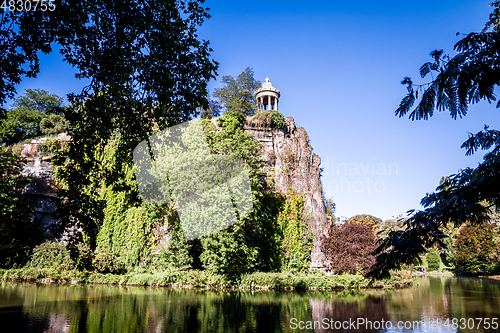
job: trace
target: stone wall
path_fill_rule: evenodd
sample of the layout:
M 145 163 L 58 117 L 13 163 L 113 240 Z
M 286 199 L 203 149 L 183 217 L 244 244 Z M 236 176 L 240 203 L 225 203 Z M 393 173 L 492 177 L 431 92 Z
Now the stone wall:
M 321 239 L 331 226 L 332 222 L 326 213 L 320 175 L 320 166 L 321 160 L 319 156 L 313 153 L 305 128 L 296 127 L 292 117 L 286 118 L 287 127 L 279 130 L 272 130 L 268 128 L 260 127 L 248 122 L 244 127 L 246 132 L 251 134 L 264 145 L 263 154 L 266 164 L 263 170 L 273 175 L 275 180 L 275 190 L 282 193 L 291 191 L 302 194 L 305 200 L 305 207 L 307 222 L 314 234 L 313 246 L 311 256 L 311 268 L 326 270 L 325 257 L 320 248 Z

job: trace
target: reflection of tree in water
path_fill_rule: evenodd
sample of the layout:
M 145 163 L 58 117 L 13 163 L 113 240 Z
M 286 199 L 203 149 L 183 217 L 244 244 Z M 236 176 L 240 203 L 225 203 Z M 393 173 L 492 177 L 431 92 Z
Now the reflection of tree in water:
M 334 301 L 327 301 L 311 299 L 309 302 L 311 308 L 313 320 L 321 322 L 324 318 L 328 318 L 328 322 L 335 321 L 343 322 L 351 320 L 356 322 L 358 318 L 363 318 L 371 322 L 384 320 L 385 322 L 389 318 L 386 311 L 386 303 L 383 297 L 369 295 L 362 302 L 354 301 L 356 302 Z M 378 332 L 381 330 L 371 329 L 369 325 L 367 330 L 365 326 L 360 326 L 359 329 L 342 329 L 341 332 Z M 325 327 L 315 330 L 315 332 L 322 332 L 339 331 L 334 329 L 322 329 Z
M 297 332 L 290 327 L 292 317 L 302 321 L 320 321 L 324 318 L 340 321 L 361 318 L 371 321 L 412 321 L 424 318 L 500 318 L 500 282 L 476 279 L 444 279 L 427 277 L 416 281 L 414 288 L 395 290 L 309 291 L 307 292 L 243 291 L 192 289 L 194 290 L 89 285 L 23 284 L 0 282 L 0 316 L 2 332 L 164 332 L 218 332 L 222 333 L 269 332 Z M 359 332 L 376 332 L 381 330 L 372 329 Z M 317 329 L 316 333 L 332 331 Z
M 488 279 L 470 278 L 459 278 L 450 282 L 454 285 L 452 295 L 452 310 L 455 317 L 460 318 L 500 318 L 500 283 Z M 467 302 L 462 302 L 463 299 L 467 299 Z

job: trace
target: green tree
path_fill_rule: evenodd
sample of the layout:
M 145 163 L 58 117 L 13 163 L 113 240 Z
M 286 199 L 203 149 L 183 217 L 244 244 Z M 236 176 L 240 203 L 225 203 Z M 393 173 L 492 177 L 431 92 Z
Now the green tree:
M 276 220 L 280 205 L 280 198 L 274 194 L 267 191 L 264 174 L 260 169 L 263 163 L 260 157 L 258 141 L 254 140 L 252 135 L 245 133 L 242 127 L 244 119 L 244 115 L 232 113 L 225 113 L 218 120 L 219 129 L 211 122 L 206 119 L 202 122 L 211 154 L 216 155 L 226 155 L 241 158 L 248 166 L 250 182 L 252 192 L 253 208 L 251 212 L 237 223 L 219 232 L 201 238 L 202 251 L 200 257 L 203 267 L 212 272 L 217 272 L 225 274 L 230 278 L 234 278 L 243 273 L 259 269 L 263 271 L 278 270 L 281 264 L 279 233 Z
M 69 124 L 63 115 L 59 114 L 51 114 L 44 118 L 40 122 L 40 131 L 44 134 L 56 134 L 64 132 L 68 130 Z
M 57 11 L 13 11 L 1 9 L 0 30 L 0 54 L 2 54 L 0 61 L 0 113 L 6 113 L 6 110 L 2 108 L 8 98 L 13 98 L 16 94 L 15 86 L 20 83 L 23 77 L 35 77 L 39 72 L 39 54 L 42 53 L 46 54 L 52 51 L 51 45 L 54 41 L 54 32 L 58 25 L 52 24 L 51 19 L 55 16 Z
M 456 266 L 461 269 L 469 272 L 476 273 L 479 271 L 486 272 L 491 270 L 499 263 L 495 261 L 497 256 L 496 250 L 497 246 L 494 240 L 495 233 L 493 224 L 485 222 L 477 225 L 465 224 L 461 227 L 455 240 L 456 256 Z
M 223 87 L 215 89 L 214 97 L 218 98 L 221 105 L 229 112 L 244 115 L 253 115 L 257 107 L 254 91 L 260 87 L 260 82 L 254 79 L 254 73 L 251 67 L 247 67 L 244 71 L 235 78 L 233 76 L 227 75 L 222 77 L 222 81 Z
M 425 209 L 421 211 L 410 211 L 407 230 L 401 231 L 393 231 L 382 241 L 377 249 L 380 253 L 371 273 L 372 277 L 388 276 L 390 269 L 397 268 L 404 264 L 410 264 L 416 260 L 430 248 L 436 245 L 445 248 L 443 226 L 450 221 L 459 226 L 466 222 L 477 225 L 489 220 L 493 211 L 500 207 L 500 177 L 498 173 L 500 166 L 500 132 L 486 126 L 483 131 L 469 135 L 469 139 L 462 144 L 468 156 L 479 149 L 491 149 L 477 168 L 467 168 L 444 180 L 437 188 L 435 193 L 429 194 L 420 201 Z M 466 116 L 469 105 L 484 100 L 491 102 L 497 100 L 493 90 L 500 84 L 500 58 L 497 53 L 500 43 L 500 32 L 498 26 L 498 16 L 500 8 L 500 2 L 491 3 L 494 9 L 483 31 L 476 33 L 469 33 L 455 44 L 456 55 L 451 57 L 439 49 L 430 53 L 433 59 L 420 67 L 420 76 L 425 77 L 432 73 L 432 81 L 417 86 L 408 76 L 401 82 L 407 86 L 408 94 L 402 100 L 395 114 L 402 117 L 408 113 L 411 120 L 429 119 L 435 110 L 441 111 L 448 110 L 452 118 Z M 419 100 L 416 108 L 412 106 Z
M 224 275 L 231 279 L 237 279 L 241 274 L 253 271 L 255 269 L 258 252 L 257 248 L 253 247 L 249 247 L 242 236 L 244 233 L 240 224 L 235 224 L 227 229 L 208 236 L 201 239 L 203 250 L 200 257 L 203 267 L 211 273 Z
M 440 256 L 440 251 L 435 249 L 433 249 L 429 251 L 429 252 L 426 259 L 427 259 L 427 267 L 429 271 L 435 271 L 439 270 L 441 261 Z
M 359 214 L 352 217 L 345 222 L 350 223 L 356 223 L 360 224 L 365 225 L 371 228 L 374 233 L 376 233 L 382 222 L 382 219 L 376 217 L 368 214 Z
M 22 266 L 29 258 L 31 249 L 39 242 L 40 231 L 33 222 L 31 223 L 30 218 L 33 208 L 28 199 L 27 195 L 23 194 L 23 190 L 30 180 L 21 176 L 23 162 L 18 155 L 4 149 L 0 149 L 0 173 L 2 176 L 0 179 L 0 268 L 8 268 L 14 266 Z
M 60 181 L 65 184 L 66 193 L 59 193 L 66 198 L 65 202 L 74 204 L 73 209 L 94 246 L 97 229 L 103 222 L 104 201 L 100 199 L 96 191 L 103 185 L 111 185 L 118 191 L 126 191 L 132 202 L 140 201 L 134 182 L 124 182 L 124 170 L 132 166 L 132 152 L 136 145 L 157 131 L 190 119 L 198 114 L 199 110 L 208 106 L 206 98 L 208 81 L 216 75 L 217 63 L 210 59 L 209 41 L 198 40 L 197 29 L 209 15 L 202 1 L 156 1 L 153 6 L 150 2 L 121 0 L 117 1 L 97 1 L 92 6 L 72 1 L 62 1 L 57 4 L 57 10 L 50 13 L 41 13 L 33 19 L 48 20 L 52 24 L 43 31 L 37 28 L 37 32 L 60 45 L 60 50 L 66 61 L 76 69 L 78 78 L 89 79 L 89 84 L 84 90 L 67 95 L 71 106 L 65 110 L 65 117 L 70 123 L 69 133 L 72 138 L 66 155 L 55 161 L 59 168 Z M 103 173 L 96 152 L 102 153 L 109 141 L 120 136 L 113 165 Z M 19 21 L 20 32 L 28 22 Z
M 335 213 L 336 205 L 333 201 L 332 199 L 325 199 L 324 201 L 327 215 L 331 218 L 333 223 L 335 223 Z
M 218 102 L 214 100 L 209 100 L 208 108 L 202 110 L 201 118 L 207 119 L 211 119 L 214 117 L 219 117 L 222 108 Z
M 458 227 L 452 222 L 447 222 L 443 227 L 443 233 L 447 236 L 443 241 L 445 245 L 444 249 L 446 252 L 445 257 L 441 256 L 443 263 L 447 266 L 452 267 L 456 267 L 456 250 L 455 243 L 457 235 L 459 231 L 459 227 Z
M 153 6 L 150 2 L 125 0 L 111 1 L 98 0 L 91 6 L 81 2 L 62 0 L 57 3 L 57 11 L 2 11 L 0 49 L 2 56 L 0 63 L 0 106 L 15 95 L 15 86 L 25 76 L 34 77 L 39 73 L 38 54 L 52 52 L 51 45 L 57 45 L 66 62 L 75 68 L 77 78 L 88 80 L 89 84 L 82 90 L 68 95 L 70 105 L 64 113 L 71 126 L 69 133 L 72 138 L 65 156 L 56 157 L 54 161 L 59 167 L 59 179 L 66 191 L 58 193 L 67 206 L 65 220 L 69 220 L 71 215 L 76 215 L 90 242 L 94 245 L 96 234 L 103 220 L 104 202 L 95 190 L 111 184 L 119 191 L 126 191 L 133 202 L 139 200 L 137 192 L 133 190 L 134 182 L 124 182 L 124 170 L 132 165 L 132 149 L 155 131 L 190 119 L 199 113 L 199 109 L 207 106 L 207 82 L 216 75 L 217 63 L 210 59 L 209 41 L 198 39 L 197 28 L 210 16 L 202 1 L 156 1 Z M 111 167 L 102 172 L 97 152 L 103 152 L 107 143 L 116 136 L 120 136 L 118 155 Z
M 26 94 L 16 98 L 13 104 L 13 108 L 8 111 L 4 114 L 4 118 L 0 122 L 0 136 L 3 142 L 9 144 L 15 143 L 34 136 L 40 135 L 41 133 L 46 134 L 41 131 L 41 122 L 48 117 L 64 117 L 59 114 L 62 110 L 61 106 L 63 101 L 61 97 L 40 89 L 27 89 Z
M 379 238 L 384 238 L 388 236 L 392 231 L 397 231 L 404 230 L 406 221 L 404 218 L 396 218 L 392 219 L 388 219 L 382 222 L 379 228 L 378 229 L 377 234 Z

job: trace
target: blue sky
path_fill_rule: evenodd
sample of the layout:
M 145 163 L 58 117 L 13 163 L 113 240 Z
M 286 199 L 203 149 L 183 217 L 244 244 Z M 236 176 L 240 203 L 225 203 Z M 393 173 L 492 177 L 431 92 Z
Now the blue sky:
M 438 113 L 427 121 L 412 121 L 394 116 L 394 111 L 407 90 L 400 82 L 404 76 L 410 76 L 417 82 L 425 82 L 419 78 L 418 69 L 425 62 L 430 60 L 429 53 L 435 49 L 442 49 L 453 54 L 453 45 L 461 38 L 455 34 L 482 30 L 491 10 L 487 1 L 326 1 L 274 1 L 264 2 L 214 1 L 206 0 L 212 16 L 200 29 L 199 36 L 210 41 L 214 59 L 220 63 L 218 75 L 237 75 L 249 66 L 254 69 L 255 78 L 263 82 L 267 76 L 281 92 L 279 109 L 285 116 L 293 116 L 297 126 L 305 127 L 315 151 L 322 159 L 324 192 L 338 205 L 336 215 L 350 217 L 357 214 L 370 214 L 385 219 L 405 213 L 409 209 L 420 208 L 419 201 L 426 193 L 434 190 L 442 176 L 452 174 L 465 167 L 474 167 L 482 160 L 483 152 L 467 158 L 460 145 L 467 137 L 467 132 L 478 132 L 486 123 L 495 127 L 500 119 L 499 110 L 486 102 L 470 107 L 469 114 L 463 119 L 453 120 L 447 112 Z M 81 89 L 84 83 L 75 79 L 73 68 L 61 64 L 61 58 L 56 54 L 42 57 L 41 73 L 37 79 L 25 79 L 18 87 L 18 93 L 28 88 L 40 88 L 62 96 Z M 210 83 L 210 91 L 221 86 L 217 80 Z

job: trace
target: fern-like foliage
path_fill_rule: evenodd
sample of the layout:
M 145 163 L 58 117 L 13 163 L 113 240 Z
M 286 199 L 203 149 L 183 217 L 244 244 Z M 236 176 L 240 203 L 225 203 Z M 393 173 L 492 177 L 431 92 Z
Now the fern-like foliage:
M 489 17 L 489 19 L 484 28 L 483 31 L 486 31 L 491 28 L 495 31 L 500 31 L 500 1 L 494 1 L 488 4 L 491 5 L 489 6 L 495 7 Z
M 490 219 L 491 214 L 500 208 L 500 131 L 490 129 L 486 125 L 484 130 L 474 134 L 469 133 L 469 138 L 461 146 L 466 149 L 466 155 L 470 155 L 479 149 L 491 149 L 477 168 L 467 168 L 454 175 L 445 178 L 434 193 L 427 194 L 420 202 L 425 209 L 420 211 L 409 211 L 409 217 L 406 223 L 406 230 L 392 232 L 378 243 L 376 263 L 369 274 L 374 278 L 387 276 L 391 269 L 399 268 L 403 264 L 410 264 L 421 261 L 419 256 L 426 253 L 429 248 L 437 244 L 444 247 L 443 239 L 445 236 L 442 230 L 447 222 L 454 222 L 456 226 L 468 223 L 478 225 Z M 433 115 L 434 110 L 443 111 L 448 110 L 453 119 L 466 116 L 469 105 L 485 100 L 489 102 L 496 101 L 494 90 L 500 83 L 500 0 L 491 4 L 495 8 L 482 32 L 468 34 L 455 44 L 454 50 L 458 52 L 452 59 L 441 50 L 432 51 L 430 55 L 435 61 L 423 63 L 418 72 L 422 78 L 431 75 L 431 82 L 417 86 L 408 76 L 401 83 L 407 86 L 408 93 L 402 100 L 395 113 L 399 118 L 408 114 L 411 120 L 427 119 Z M 500 107 L 500 101 L 495 107 Z
M 500 131 L 496 130 L 490 130 L 488 126 L 485 125 L 484 130 L 479 132 L 475 134 L 469 133 L 469 138 L 463 143 L 461 147 L 466 149 L 466 155 L 471 155 L 475 152 L 480 148 L 485 150 L 494 147 L 493 152 L 498 152 L 500 149 Z
M 466 223 L 477 225 L 489 220 L 491 215 L 500 204 L 500 154 L 496 152 L 490 152 L 485 157 L 483 162 L 475 169 L 467 168 L 454 175 L 445 178 L 443 182 L 436 188 L 436 192 L 428 194 L 422 199 L 421 203 L 426 209 L 419 211 L 409 211 L 409 217 L 406 223 L 406 230 L 391 232 L 386 238 L 381 240 L 376 251 L 378 254 L 375 265 L 371 267 L 370 276 L 377 278 L 387 276 L 389 270 L 399 268 L 403 264 L 409 264 L 420 261 L 419 256 L 426 253 L 428 249 L 435 245 L 444 246 L 443 240 L 446 237 L 442 230 L 446 223 L 450 221 L 454 222 L 457 227 Z M 496 142 L 499 136 L 498 131 L 485 131 L 481 134 L 484 136 L 477 135 L 476 139 L 483 143 L 485 147 Z
M 484 100 L 489 102 L 496 101 L 496 96 L 493 89 L 500 84 L 500 31 L 484 32 L 471 33 L 457 42 L 454 49 L 459 53 L 452 58 L 441 50 L 436 50 L 430 53 L 435 62 L 425 62 L 419 69 L 419 73 L 422 78 L 432 75 L 432 80 L 428 83 L 420 85 L 415 85 L 410 78 L 406 77 L 401 83 L 407 86 L 408 93 L 402 100 L 395 113 L 399 118 L 408 114 L 411 120 L 426 120 L 433 115 L 434 110 L 442 111 L 448 110 L 453 119 L 465 116 L 468 110 L 468 105 Z M 413 109 L 413 105 L 418 101 L 417 105 Z M 500 107 L 500 101 L 496 106 Z

